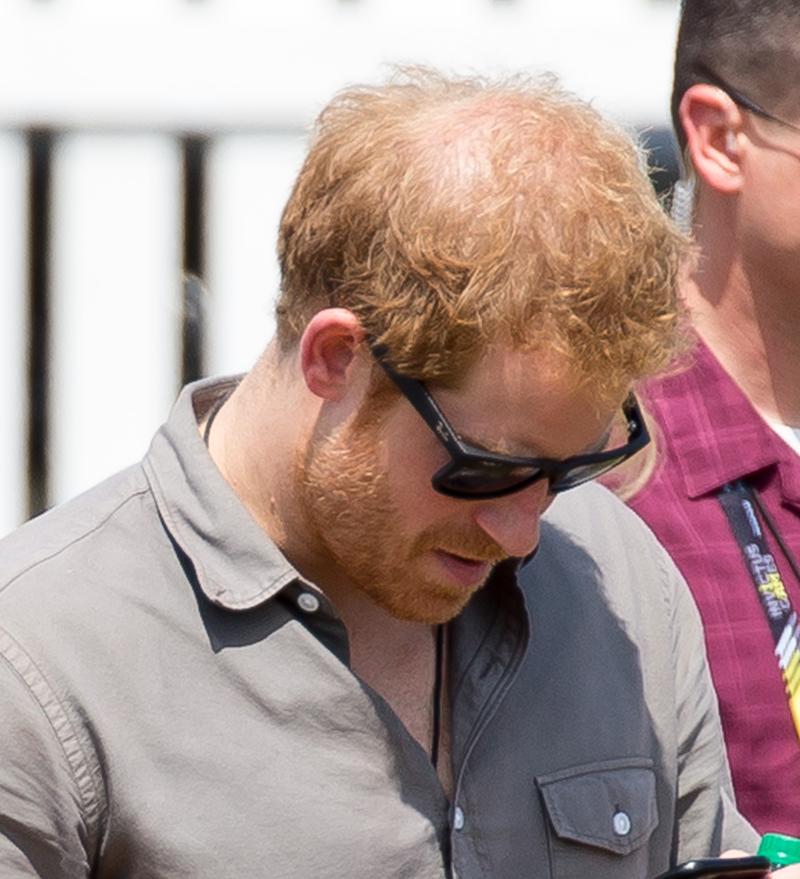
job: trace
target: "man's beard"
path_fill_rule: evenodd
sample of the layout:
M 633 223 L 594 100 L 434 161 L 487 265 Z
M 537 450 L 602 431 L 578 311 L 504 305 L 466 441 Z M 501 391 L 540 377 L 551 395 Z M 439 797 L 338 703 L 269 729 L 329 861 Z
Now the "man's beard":
M 388 476 L 379 454 L 379 429 L 376 423 L 362 423 L 356 424 L 327 437 L 312 440 L 304 460 L 300 465 L 299 484 L 307 521 L 313 534 L 336 569 L 336 574 L 395 618 L 429 624 L 446 622 L 460 612 L 481 583 L 468 587 L 453 582 L 442 572 L 430 550 L 442 550 L 462 557 L 496 563 L 507 556 L 501 548 L 474 525 L 447 523 L 432 526 L 412 537 L 407 536 L 415 522 L 404 522 L 392 502 Z M 427 554 L 425 565 L 420 558 Z

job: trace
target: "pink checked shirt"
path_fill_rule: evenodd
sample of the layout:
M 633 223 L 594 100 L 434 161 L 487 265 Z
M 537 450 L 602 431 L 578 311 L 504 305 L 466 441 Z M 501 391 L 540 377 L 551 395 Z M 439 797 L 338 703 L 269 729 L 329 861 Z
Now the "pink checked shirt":
M 691 587 L 704 622 L 709 660 L 718 695 L 738 806 L 760 832 L 776 831 L 800 836 L 800 743 L 794 729 L 775 655 L 773 639 L 740 548 L 715 493 L 729 481 L 746 478 L 775 520 L 784 541 L 800 563 L 800 457 L 769 428 L 702 342 L 693 353 L 693 364 L 687 371 L 651 382 L 642 396 L 660 426 L 660 465 L 648 485 L 632 499 L 631 506 L 645 519 L 674 559 Z M 766 538 L 795 609 L 800 612 L 800 586 L 769 530 L 765 528 Z

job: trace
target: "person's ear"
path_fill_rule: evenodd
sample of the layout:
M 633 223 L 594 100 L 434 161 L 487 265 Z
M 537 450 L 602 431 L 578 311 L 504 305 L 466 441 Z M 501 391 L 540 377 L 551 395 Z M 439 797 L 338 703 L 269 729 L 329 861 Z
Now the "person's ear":
M 680 120 L 686 137 L 689 156 L 697 177 L 715 190 L 723 194 L 735 194 L 740 190 L 743 180 L 740 145 L 742 122 L 742 113 L 730 97 L 717 87 L 707 84 L 697 84 L 687 89 L 682 98 L 679 109 Z
M 313 394 L 326 400 L 333 401 L 342 399 L 346 392 L 350 381 L 358 349 L 366 336 L 357 317 L 350 310 L 339 308 L 329 308 L 316 313 L 309 322 L 300 340 L 300 365 L 306 385 Z

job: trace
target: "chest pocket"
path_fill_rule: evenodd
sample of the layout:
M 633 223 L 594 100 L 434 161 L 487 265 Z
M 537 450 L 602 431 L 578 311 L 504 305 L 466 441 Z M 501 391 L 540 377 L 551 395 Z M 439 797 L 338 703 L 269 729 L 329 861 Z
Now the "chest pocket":
M 655 776 L 652 761 L 646 758 L 627 758 L 579 766 L 537 777 L 536 781 L 549 821 L 548 831 L 552 876 L 556 879 L 581 876 L 604 877 L 639 877 L 647 875 L 648 861 L 648 848 L 646 844 L 658 822 Z

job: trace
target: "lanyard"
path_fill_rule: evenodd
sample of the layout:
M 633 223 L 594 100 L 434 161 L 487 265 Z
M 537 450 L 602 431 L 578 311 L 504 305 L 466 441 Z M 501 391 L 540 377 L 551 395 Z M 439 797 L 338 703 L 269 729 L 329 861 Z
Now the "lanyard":
M 727 484 L 717 495 L 741 550 L 772 633 L 775 644 L 774 651 L 783 680 L 796 733 L 800 739 L 800 630 L 797 613 L 793 608 L 775 559 L 769 548 L 761 523 L 762 519 L 785 555 L 794 574 L 800 579 L 797 564 L 782 539 L 771 516 L 767 513 L 754 489 L 741 480 Z
M 441 624 L 436 626 L 435 635 L 435 671 L 432 698 L 432 722 L 431 761 L 434 767 L 438 769 L 438 765 L 442 722 L 442 697 L 444 673 L 444 661 L 445 649 L 444 640 L 445 626 Z

